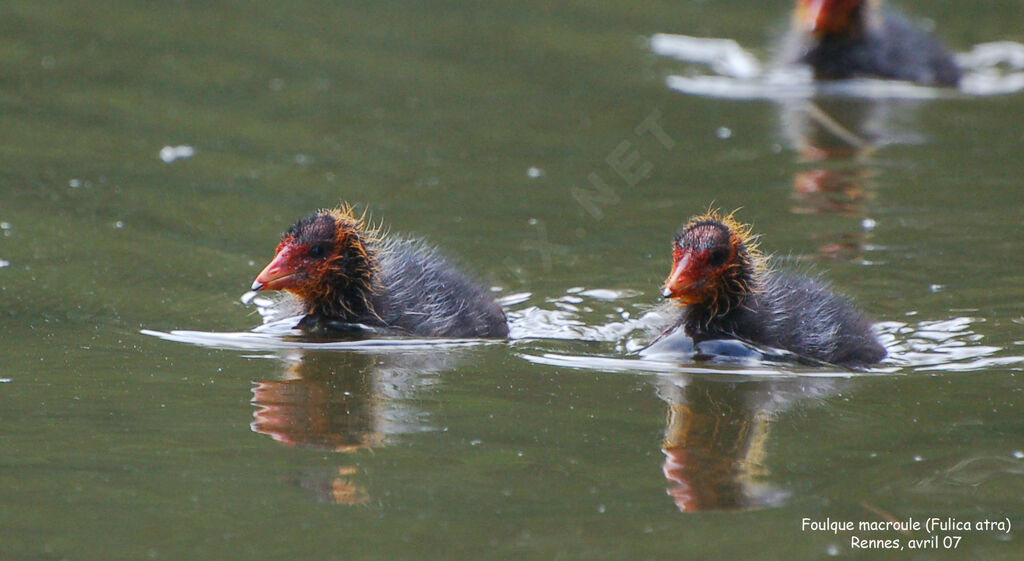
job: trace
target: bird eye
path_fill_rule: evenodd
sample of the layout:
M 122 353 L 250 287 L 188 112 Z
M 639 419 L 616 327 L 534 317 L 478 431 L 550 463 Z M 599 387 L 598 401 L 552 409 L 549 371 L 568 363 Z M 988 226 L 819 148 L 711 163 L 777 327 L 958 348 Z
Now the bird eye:
M 309 253 L 310 257 L 317 259 L 325 258 L 326 254 L 326 249 L 324 245 L 319 243 L 314 245 L 310 248 Z
M 713 251 L 708 259 L 708 263 L 713 266 L 719 266 L 723 264 L 726 260 L 728 256 L 727 251 L 722 248 L 718 248 Z

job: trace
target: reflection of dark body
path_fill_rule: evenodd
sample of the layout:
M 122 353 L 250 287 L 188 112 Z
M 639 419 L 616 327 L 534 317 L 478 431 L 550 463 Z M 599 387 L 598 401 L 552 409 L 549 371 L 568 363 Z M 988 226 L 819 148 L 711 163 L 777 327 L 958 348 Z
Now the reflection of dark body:
M 680 511 L 688 512 L 709 510 L 754 508 L 780 505 L 789 494 L 767 483 L 767 446 L 773 415 L 801 401 L 821 399 L 833 391 L 839 382 L 834 379 L 788 379 L 776 381 L 726 381 L 695 376 L 673 380 L 661 379 L 657 393 L 669 406 L 665 437 L 662 450 L 664 454 L 663 473 L 672 486 L 668 490 Z
M 862 160 L 871 156 L 880 148 L 894 144 L 917 144 L 925 141 L 916 130 L 917 113 L 922 104 L 921 100 L 885 99 L 861 99 L 845 97 L 825 97 L 812 100 L 802 99 L 782 102 L 779 108 L 781 131 L 787 143 L 796 150 L 803 161 L 816 162 L 835 160 Z
M 951 54 L 932 37 L 916 28 L 903 18 L 881 7 L 881 0 L 798 0 L 793 29 L 783 56 L 784 61 L 804 63 L 812 67 L 816 79 L 823 80 L 869 77 L 909 81 L 924 85 L 956 86 L 960 79 L 960 70 Z
M 398 335 L 458 338 L 503 338 L 509 335 L 505 315 L 490 294 L 453 266 L 433 248 L 421 241 L 385 235 L 367 226 L 347 207 L 317 212 L 297 222 L 284 234 L 273 259 L 256 278 L 251 290 L 285 290 L 297 300 L 297 310 L 289 310 L 288 315 L 305 314 L 298 327 L 310 332 L 347 332 L 364 325 Z
M 453 366 L 458 356 L 450 350 L 380 353 L 336 353 L 318 352 L 296 353 L 284 357 L 286 367 L 280 379 L 255 381 L 252 402 L 255 408 L 252 430 L 287 445 L 307 447 L 337 452 L 354 452 L 383 445 L 389 435 L 425 430 L 423 415 L 406 404 L 416 390 L 434 382 L 433 374 Z M 360 503 L 369 498 L 366 490 L 354 482 L 355 466 L 340 466 L 336 473 L 313 473 L 299 476 L 301 486 L 319 489 L 329 501 L 340 503 Z

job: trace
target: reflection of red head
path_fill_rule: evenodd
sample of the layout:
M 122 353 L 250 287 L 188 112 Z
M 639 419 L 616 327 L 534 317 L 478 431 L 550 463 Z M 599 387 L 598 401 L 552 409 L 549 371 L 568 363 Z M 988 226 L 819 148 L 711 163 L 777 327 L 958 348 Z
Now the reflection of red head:
M 369 403 L 365 402 L 366 397 L 335 392 L 316 380 L 292 379 L 288 380 L 255 382 L 252 403 L 256 406 L 251 427 L 254 432 L 267 435 L 277 441 L 290 446 L 305 446 L 336 451 L 350 451 L 370 447 L 380 442 L 380 437 L 374 429 L 373 411 Z
M 665 478 L 674 485 L 667 490 L 680 512 L 693 512 L 717 509 L 744 508 L 746 504 L 744 492 L 731 457 L 715 457 L 712 451 L 693 449 L 682 446 L 661 448 L 666 458 L 662 467 Z

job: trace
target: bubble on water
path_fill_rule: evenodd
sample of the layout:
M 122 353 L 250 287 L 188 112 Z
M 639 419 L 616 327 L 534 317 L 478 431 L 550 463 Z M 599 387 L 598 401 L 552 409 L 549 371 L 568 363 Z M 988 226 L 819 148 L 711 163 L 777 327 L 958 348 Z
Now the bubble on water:
M 861 221 L 861 225 L 862 229 L 870 231 L 876 228 L 877 223 L 874 219 L 866 218 Z
M 716 137 L 723 140 L 728 139 L 732 136 L 732 130 L 726 127 L 722 126 L 716 130 Z
M 535 167 L 529 167 L 526 173 L 529 178 L 533 179 L 538 178 L 544 175 L 544 171 L 542 169 Z

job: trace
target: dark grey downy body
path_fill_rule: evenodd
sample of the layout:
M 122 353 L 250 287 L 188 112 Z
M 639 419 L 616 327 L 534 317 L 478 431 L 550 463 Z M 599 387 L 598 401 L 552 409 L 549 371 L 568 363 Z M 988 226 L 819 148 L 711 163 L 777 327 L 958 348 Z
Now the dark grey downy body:
M 754 344 L 786 350 L 807 358 L 844 366 L 863 366 L 875 363 L 885 357 L 886 351 L 876 340 L 869 322 L 862 314 L 830 290 L 826 284 L 814 279 L 770 271 L 763 271 L 758 274 L 758 289 L 729 304 L 728 311 L 712 316 L 712 310 L 697 304 L 679 308 L 679 320 L 696 344 L 706 340 L 735 338 Z
M 827 35 L 816 42 L 797 30 L 791 34 L 781 57 L 784 63 L 803 63 L 812 67 L 816 79 L 826 80 L 875 77 L 879 78 L 908 81 L 923 85 L 957 86 L 962 73 L 952 54 L 930 35 L 915 27 L 903 17 L 884 8 L 877 16 L 877 22 L 863 22 L 857 34 Z
M 376 267 L 372 290 L 365 300 L 370 306 L 361 306 L 356 298 L 348 307 L 353 311 L 327 316 L 312 311 L 301 321 L 301 327 L 316 333 L 349 332 L 352 324 L 382 329 L 393 334 L 429 337 L 464 338 L 504 338 L 508 336 L 507 320 L 501 308 L 483 288 L 453 266 L 434 248 L 421 240 L 390 237 L 383 241 L 367 242 L 367 250 L 375 259 Z
M 387 327 L 418 335 L 437 337 L 478 338 L 503 338 L 509 336 L 505 314 L 489 293 L 453 266 L 434 248 L 420 240 L 399 238 L 390 238 L 378 248 L 379 283 L 385 290 L 376 292 L 371 298 L 376 313 Z

